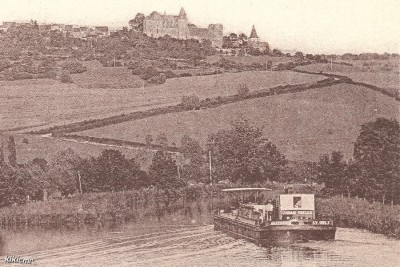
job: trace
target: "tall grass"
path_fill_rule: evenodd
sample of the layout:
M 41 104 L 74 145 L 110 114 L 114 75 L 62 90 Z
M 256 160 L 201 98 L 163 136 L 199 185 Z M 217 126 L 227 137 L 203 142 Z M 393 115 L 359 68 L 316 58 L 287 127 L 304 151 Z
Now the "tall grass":
M 68 199 L 33 202 L 23 205 L 4 208 L 0 209 L 0 225 L 4 228 L 8 228 L 38 226 L 47 226 L 60 227 L 67 224 L 101 224 L 109 222 L 140 221 L 160 221 L 165 218 L 176 220 L 185 220 L 203 223 L 212 223 L 211 201 L 207 197 L 203 197 L 196 200 L 190 201 L 184 198 L 178 199 L 167 207 L 163 199 L 163 195 L 154 189 L 144 189 L 135 191 L 98 193 L 91 193 L 75 196 L 72 198 Z
M 376 233 L 384 234 L 395 238 L 400 239 L 400 205 L 391 206 L 378 203 L 370 203 L 361 199 L 340 197 L 333 197 L 326 199 L 319 199 L 315 202 L 317 203 L 316 211 L 319 216 L 325 217 L 329 217 L 335 220 L 337 224 L 347 227 L 352 227 L 366 229 Z

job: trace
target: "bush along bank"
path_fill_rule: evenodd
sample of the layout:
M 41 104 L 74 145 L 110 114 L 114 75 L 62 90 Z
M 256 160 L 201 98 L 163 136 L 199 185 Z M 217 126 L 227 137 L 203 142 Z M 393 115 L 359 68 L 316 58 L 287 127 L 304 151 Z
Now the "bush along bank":
M 372 232 L 386 235 L 400 240 L 400 205 L 391 206 L 378 203 L 371 203 L 362 199 L 342 197 L 331 197 L 333 198 L 321 199 L 316 200 L 316 211 L 319 216 L 333 219 L 338 226 L 366 229 Z
M 190 194 L 186 196 L 185 192 L 178 198 L 166 205 L 163 192 L 155 189 L 145 189 L 123 192 L 89 193 L 72 197 L 67 199 L 32 202 L 23 205 L 8 207 L 0 209 L 0 227 L 4 229 L 16 229 L 36 227 L 53 228 L 61 228 L 65 226 L 69 226 L 73 227 L 85 224 L 101 226 L 110 223 L 139 222 L 152 222 L 163 221 L 166 223 L 171 223 L 175 222 L 208 224 L 212 223 L 212 204 L 208 194 L 202 193 L 203 190 L 197 188 L 198 193 L 195 199 L 193 192 L 186 190 Z M 215 200 L 213 205 L 223 205 L 222 200 Z

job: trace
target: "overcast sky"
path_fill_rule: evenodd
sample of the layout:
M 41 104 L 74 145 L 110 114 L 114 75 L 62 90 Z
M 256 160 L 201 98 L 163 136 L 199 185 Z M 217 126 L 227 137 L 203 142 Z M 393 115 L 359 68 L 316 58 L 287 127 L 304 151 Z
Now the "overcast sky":
M 400 0 L 175 0 L 47 0 L 0 0 L 0 21 L 28 20 L 35 19 L 39 22 L 54 22 L 91 25 L 127 26 L 129 20 L 133 18 L 137 12 L 141 12 L 147 15 L 154 10 L 171 14 L 178 14 L 180 7 L 184 7 L 191 22 L 199 26 L 206 26 L 210 23 L 223 23 L 225 32 L 244 32 L 249 36 L 252 24 L 256 26 L 259 37 L 270 43 L 271 47 L 286 50 L 299 50 L 310 53 L 379 52 L 400 52 Z

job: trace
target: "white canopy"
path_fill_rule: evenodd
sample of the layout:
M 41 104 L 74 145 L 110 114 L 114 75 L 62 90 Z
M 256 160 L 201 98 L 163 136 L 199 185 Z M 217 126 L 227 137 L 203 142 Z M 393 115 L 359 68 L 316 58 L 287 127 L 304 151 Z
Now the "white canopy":
M 227 192 L 232 192 L 249 191 L 271 191 L 271 189 L 263 188 L 230 188 L 228 189 L 223 189 L 220 191 Z

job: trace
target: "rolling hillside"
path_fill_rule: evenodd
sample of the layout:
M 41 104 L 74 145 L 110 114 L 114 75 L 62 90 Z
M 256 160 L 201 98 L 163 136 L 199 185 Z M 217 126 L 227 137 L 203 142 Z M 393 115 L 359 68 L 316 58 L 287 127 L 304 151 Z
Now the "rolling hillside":
M 399 103 L 391 98 L 363 87 L 344 84 L 303 92 L 242 101 L 211 109 L 172 114 L 168 114 L 135 121 L 127 122 L 80 132 L 79 135 L 143 142 L 147 134 L 152 134 L 154 138 L 161 133 L 166 133 L 170 143 L 179 144 L 182 136 L 186 133 L 199 140 L 204 145 L 210 132 L 229 127 L 229 123 L 238 116 L 245 116 L 262 128 L 265 136 L 274 142 L 290 160 L 317 160 L 320 155 L 335 150 L 342 151 L 347 158 L 352 157 L 353 143 L 358 135 L 361 124 L 381 116 L 389 118 L 395 117 L 399 120 Z
M 290 72 L 273 72 L 259 71 L 235 73 L 228 73 L 217 75 L 189 77 L 168 79 L 164 85 L 148 85 L 144 88 L 136 87 L 143 82 L 123 68 L 108 68 L 91 66 L 86 73 L 75 75 L 76 84 L 65 84 L 52 80 L 44 79 L 38 80 L 0 81 L 0 107 L 2 111 L 0 119 L 0 131 L 20 127 L 28 127 L 36 125 L 60 125 L 68 122 L 88 120 L 94 118 L 102 118 L 129 112 L 148 109 L 154 107 L 179 103 L 183 95 L 195 94 L 202 99 L 236 94 L 240 84 L 246 83 L 250 90 L 254 90 L 288 84 L 312 83 L 324 78 L 321 76 Z M 105 79 L 100 79 L 103 75 Z

